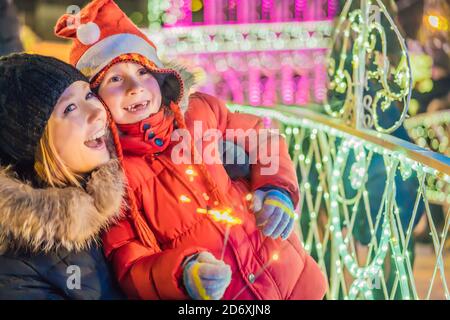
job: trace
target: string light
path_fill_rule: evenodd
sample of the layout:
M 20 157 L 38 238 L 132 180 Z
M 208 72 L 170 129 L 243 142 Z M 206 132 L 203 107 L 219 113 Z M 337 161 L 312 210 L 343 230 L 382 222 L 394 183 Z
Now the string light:
M 211 25 L 199 27 L 193 26 L 177 26 L 169 28 L 163 28 L 156 34 L 151 34 L 152 39 L 158 47 L 160 54 L 164 55 L 177 56 L 181 54 L 194 54 L 224 52 L 261 51 L 277 51 L 294 50 L 317 49 L 325 49 L 329 47 L 333 25 L 331 21 L 326 20 L 324 21 L 295 22 L 261 23 L 250 24 L 228 25 L 226 29 L 218 25 Z M 154 15 L 162 15 L 162 13 L 154 8 L 151 8 L 152 12 L 159 12 Z M 183 43 L 187 45 L 179 48 L 178 43 Z
M 191 182 L 193 182 L 195 177 L 198 176 L 197 172 L 194 170 L 192 166 L 189 166 L 187 170 L 186 168 L 185 174 L 186 172 L 186 175 L 188 175 L 190 183 Z
M 191 201 L 191 199 L 185 195 L 181 195 L 180 198 L 179 198 L 182 203 L 190 203 Z
M 434 29 L 441 31 L 447 31 L 448 29 L 448 21 L 445 17 L 435 14 L 432 14 L 424 16 L 424 19 L 427 24 Z

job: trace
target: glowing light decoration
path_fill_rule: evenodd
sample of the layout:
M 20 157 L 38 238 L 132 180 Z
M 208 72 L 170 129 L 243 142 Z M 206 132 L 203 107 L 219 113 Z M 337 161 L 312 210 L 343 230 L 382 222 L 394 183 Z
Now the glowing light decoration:
M 404 125 L 410 136 L 419 146 L 430 149 L 450 157 L 450 110 L 442 110 L 431 113 L 420 114 L 416 116 L 406 119 Z
M 194 170 L 192 166 L 188 166 L 188 167 L 185 172 L 188 177 L 189 181 L 192 182 L 194 181 L 194 178 L 198 176 L 198 173 Z
M 170 0 L 160 0 L 158 1 L 149 1 L 148 4 L 148 9 L 149 31 L 151 32 L 155 32 L 160 30 L 162 25 L 162 17 L 164 13 L 165 10 L 170 6 L 169 1 Z
M 305 105 L 310 99 L 310 80 L 309 75 L 306 74 L 299 76 L 296 82 L 296 98 L 295 100 L 297 105 Z
M 387 207 L 388 202 L 387 196 L 384 204 L 384 210 L 382 230 L 382 234 L 378 248 L 374 255 L 372 263 L 365 267 L 359 267 L 355 258 L 348 251 L 348 246 L 345 239 L 342 235 L 341 218 L 339 206 L 340 201 L 339 192 L 330 192 L 330 201 L 332 209 L 330 213 L 331 222 L 330 229 L 334 237 L 336 246 L 343 262 L 350 274 L 356 279 L 352 285 L 350 291 L 349 298 L 355 300 L 357 293 L 361 292 L 367 300 L 373 298 L 370 287 L 366 285 L 377 277 L 382 268 L 382 264 L 387 253 L 391 233 L 390 222 L 392 218 L 392 208 Z M 331 190 L 339 190 L 339 181 L 343 171 L 344 159 L 348 157 L 351 148 L 356 148 L 357 152 L 357 158 L 363 156 L 361 146 L 357 143 L 353 143 L 349 141 L 344 141 L 338 150 L 337 157 L 333 171 L 337 173 L 332 175 L 331 182 Z M 394 182 L 395 172 L 394 168 L 398 163 L 398 161 L 391 164 L 387 179 L 388 189 L 392 189 Z M 353 180 L 352 181 L 352 187 L 355 187 Z M 392 192 L 388 196 L 392 198 Z
M 326 102 L 325 107 L 330 116 L 342 118 L 357 128 L 373 128 L 381 132 L 389 133 L 400 127 L 407 113 L 412 89 L 412 79 L 410 63 L 405 41 L 389 15 L 382 1 L 378 0 L 371 1 L 367 0 L 360 0 L 361 8 L 350 11 L 353 0 L 348 0 L 345 5 L 339 19 L 333 39 L 333 48 L 328 56 L 329 64 L 328 74 L 330 78 L 330 90 L 345 95 L 345 100 L 341 108 L 337 110 L 333 108 Z M 381 15 L 385 17 L 396 36 L 401 48 L 400 60 L 396 66 L 392 65 L 387 56 L 386 32 L 391 32 L 385 30 L 380 21 Z M 389 127 L 380 126 L 377 113 L 385 111 L 394 102 L 403 102 L 403 109 L 399 118 Z M 366 93 L 370 81 L 378 84 L 382 87 L 373 96 Z M 352 72 L 346 69 L 346 61 L 351 61 L 352 67 Z M 381 39 L 381 52 L 377 48 L 377 39 Z M 367 65 L 372 65 L 372 69 L 366 68 Z M 336 45 L 341 48 L 335 50 Z
M 306 57 L 324 56 L 324 49 L 329 48 L 333 24 L 331 20 L 338 11 L 338 2 L 328 3 L 329 9 L 326 14 L 327 0 L 308 1 L 304 0 L 212 0 L 198 1 L 164 0 L 151 0 L 149 4 L 149 19 L 153 27 L 162 24 L 163 28 L 157 32 L 151 27 L 150 36 L 157 46 L 159 55 L 166 60 L 177 59 L 190 60 L 205 70 L 206 78 L 199 86 L 199 90 L 218 96 L 225 100 L 231 100 L 236 103 L 249 103 L 253 105 L 275 106 L 280 103 L 296 105 L 296 82 L 290 76 L 295 77 L 297 72 L 281 66 L 280 61 L 283 56 L 293 56 L 302 51 Z M 321 102 L 326 86 L 323 75 L 314 85 L 314 65 L 291 59 L 293 70 L 301 64 L 305 64 L 304 73 L 310 74 L 311 83 L 307 88 L 315 90 L 313 94 L 302 95 L 302 104 L 308 103 L 319 97 L 317 102 Z M 248 78 L 254 70 L 253 59 L 259 60 L 272 60 L 271 64 L 258 64 L 260 77 Z M 203 21 L 193 21 L 192 12 L 203 16 Z M 217 65 L 217 59 L 226 61 Z M 239 60 L 237 65 L 233 60 Z M 317 85 L 323 86 L 320 90 Z
M 438 152 L 450 158 L 450 110 L 442 110 L 431 113 L 426 113 L 405 119 L 404 126 L 410 136 L 418 146 Z M 442 179 L 430 178 L 426 180 L 426 193 L 428 198 L 436 204 L 450 205 L 450 187 L 442 181 Z
M 201 10 L 202 8 L 203 10 L 203 1 L 201 0 L 194 0 L 190 1 L 184 1 L 188 3 L 191 2 L 192 4 L 192 12 L 197 12 Z
M 237 19 L 239 23 L 253 23 L 257 21 L 258 5 L 259 0 L 248 0 L 246 1 L 241 1 L 237 8 Z
M 273 0 L 261 0 L 261 14 L 262 20 L 265 20 L 270 21 L 271 19 L 271 14 L 273 10 Z
M 191 199 L 185 195 L 181 195 L 179 198 L 182 203 L 190 203 L 191 201 Z
M 295 15 L 297 18 L 301 18 L 304 20 L 309 20 L 309 19 L 308 0 L 296 0 L 295 3 Z
M 314 70 L 314 87 L 315 99 L 318 103 L 322 103 L 325 101 L 327 92 L 326 88 L 327 86 L 327 80 L 326 69 L 325 65 L 323 61 L 320 61 L 315 65 Z
M 262 94 L 261 93 L 260 72 L 261 72 L 259 67 L 255 59 L 253 63 L 249 65 L 248 83 L 249 87 L 248 91 L 249 93 L 249 103 L 252 105 L 257 106 L 261 104 L 261 98 Z
M 442 31 L 447 31 L 448 29 L 448 20 L 444 17 L 439 15 L 431 14 L 433 15 L 428 15 L 424 17 L 425 21 L 427 22 L 429 26 L 437 30 Z
M 262 103 L 260 103 L 264 106 L 272 106 L 275 104 L 276 100 L 276 82 L 275 75 L 273 72 L 269 72 L 264 78 L 264 80 L 261 84 L 262 99 Z
M 339 7 L 338 0 L 329 0 L 328 3 L 328 18 L 332 18 L 336 16 L 338 12 Z
M 181 8 L 181 16 L 177 24 L 178 25 L 190 25 L 192 22 L 192 12 L 198 11 L 202 9 L 202 1 L 200 0 L 195 0 L 193 1 L 183 1 Z
M 292 104 L 294 101 L 294 90 L 293 71 L 293 67 L 288 63 L 284 63 L 282 67 L 281 74 L 282 77 L 281 82 L 282 83 L 281 88 L 282 100 L 283 104 Z

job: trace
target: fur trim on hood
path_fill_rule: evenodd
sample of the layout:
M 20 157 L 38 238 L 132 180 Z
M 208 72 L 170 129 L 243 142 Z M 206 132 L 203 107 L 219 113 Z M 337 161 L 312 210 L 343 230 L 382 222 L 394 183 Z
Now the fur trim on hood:
M 18 179 L 16 174 L 9 168 L 0 167 L 0 253 L 10 249 L 14 250 L 23 249 L 34 252 L 41 251 L 47 252 L 54 249 L 63 248 L 70 251 L 87 249 L 93 242 L 98 242 L 99 232 L 118 219 L 122 210 L 124 190 L 124 176 L 119 164 L 118 160 L 111 160 L 106 164 L 101 166 L 92 173 L 86 184 L 85 190 L 74 187 L 58 188 L 51 187 L 43 189 L 35 188 L 29 183 Z
M 184 115 L 188 107 L 189 101 L 189 96 L 198 84 L 198 75 L 190 70 L 185 66 L 175 61 L 171 61 L 164 64 L 164 68 L 171 69 L 175 70 L 179 74 L 184 85 L 183 88 L 183 96 L 180 102 L 179 101 L 179 106 Z

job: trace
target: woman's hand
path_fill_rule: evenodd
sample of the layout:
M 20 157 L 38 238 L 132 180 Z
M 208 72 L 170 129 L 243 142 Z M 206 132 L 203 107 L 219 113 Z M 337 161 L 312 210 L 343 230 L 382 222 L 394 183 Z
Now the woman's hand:
M 190 257 L 185 265 L 183 273 L 183 279 L 184 285 L 190 297 L 196 300 L 217 300 L 221 299 L 226 289 L 229 285 L 231 281 L 231 268 L 221 260 L 217 260 L 211 253 L 205 251 Z
M 253 197 L 253 203 L 252 208 L 256 216 L 256 225 L 261 228 L 264 235 L 269 236 L 276 240 L 280 235 L 283 240 L 288 238 L 293 229 L 296 215 L 294 212 L 293 204 L 291 199 L 281 191 L 274 189 L 267 190 L 269 191 L 256 190 Z

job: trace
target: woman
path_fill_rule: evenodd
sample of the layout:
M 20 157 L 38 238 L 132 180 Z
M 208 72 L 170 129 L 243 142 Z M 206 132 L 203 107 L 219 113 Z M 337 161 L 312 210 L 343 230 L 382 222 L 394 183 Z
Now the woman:
M 100 232 L 119 217 L 123 196 L 123 174 L 107 139 L 107 114 L 102 104 L 90 90 L 84 76 L 72 67 L 54 58 L 25 54 L 15 54 L 0 58 L 0 177 L 0 299 L 115 299 L 123 297 L 114 282 L 97 241 Z

